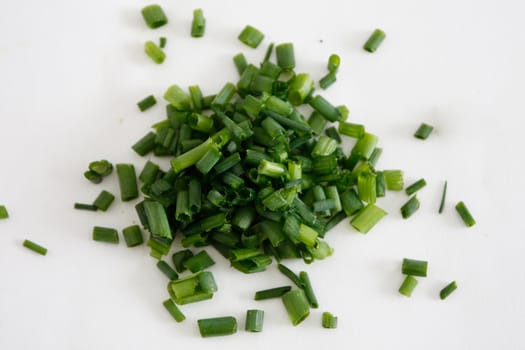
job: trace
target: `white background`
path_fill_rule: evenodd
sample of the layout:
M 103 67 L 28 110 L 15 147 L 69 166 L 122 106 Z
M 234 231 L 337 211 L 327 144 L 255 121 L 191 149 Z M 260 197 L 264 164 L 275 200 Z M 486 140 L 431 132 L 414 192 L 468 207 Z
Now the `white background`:
M 372 349 L 525 349 L 525 299 L 523 189 L 525 38 L 523 27 L 524 2 L 516 0 L 471 0 L 261 1 L 160 1 L 171 22 L 159 30 L 148 29 L 139 14 L 146 1 L 109 1 L 21 0 L 2 2 L 0 18 L 0 203 L 7 205 L 11 218 L 0 222 L 0 349 L 144 349 L 148 348 L 269 349 L 282 347 Z M 167 297 L 165 277 L 158 271 L 145 246 L 132 249 L 91 241 L 91 228 L 96 225 L 120 228 L 138 222 L 132 204 L 116 200 L 108 212 L 93 213 L 73 210 L 73 202 L 91 202 L 102 188 L 119 194 L 115 173 L 99 185 L 92 185 L 81 176 L 90 161 L 98 159 L 135 163 L 139 172 L 145 162 L 129 148 L 152 124 L 164 118 L 164 102 L 141 114 L 135 103 L 151 93 L 159 98 L 170 84 L 199 84 L 206 95 L 216 92 L 226 82 L 238 79 L 231 57 L 242 50 L 251 62 L 259 63 L 269 42 L 294 42 L 298 71 L 310 72 L 316 80 L 325 74 L 328 55 L 338 53 L 343 59 L 337 83 L 322 94 L 335 104 L 346 104 L 351 110 L 350 120 L 365 124 L 369 131 L 379 136 L 384 152 L 377 168 L 405 170 L 407 184 L 424 177 L 429 184 L 420 193 L 421 209 L 405 222 L 398 209 L 408 198 L 402 193 L 390 193 L 378 203 L 391 214 L 366 236 L 353 231 L 346 220 L 326 236 L 335 251 L 331 258 L 306 266 L 300 261 L 287 263 L 293 269 L 309 271 L 321 306 L 300 326 L 292 327 L 279 300 L 253 302 L 254 291 L 289 283 L 272 265 L 264 274 L 244 275 L 232 269 L 213 249 L 208 249 L 217 262 L 212 268 L 220 289 L 213 300 L 182 307 L 188 320 L 177 325 L 160 304 Z M 402 257 L 429 260 L 429 277 L 421 280 L 410 300 L 396 292 L 403 279 L 400 270 Z M 196 319 L 230 314 L 239 320 L 239 333 L 230 337 L 200 339 Z M 165 63 L 157 66 L 142 53 L 144 40 L 157 41 L 160 36 L 168 37 Z M 244 315 L 247 308 L 261 308 L 267 311 L 263 334 L 244 332 Z M 257 50 L 244 46 L 235 38 L 246 23 L 256 26 L 267 35 Z M 193 8 L 202 7 L 207 21 L 206 37 L 197 40 L 188 36 Z M 361 46 L 375 27 L 382 28 L 388 36 L 377 52 L 369 55 Z M 453 207 L 458 200 L 464 200 L 478 222 L 472 229 L 464 227 Z M 320 312 L 327 310 L 339 316 L 339 328 L 330 331 L 320 327 Z M 422 121 L 435 125 L 435 132 L 424 143 L 411 135 Z M 38 256 L 20 245 L 26 237 L 50 248 L 47 257 Z M 455 278 L 460 288 L 445 301 L 438 300 L 439 289 Z M 444 214 L 437 214 L 443 180 L 449 180 L 449 193 Z

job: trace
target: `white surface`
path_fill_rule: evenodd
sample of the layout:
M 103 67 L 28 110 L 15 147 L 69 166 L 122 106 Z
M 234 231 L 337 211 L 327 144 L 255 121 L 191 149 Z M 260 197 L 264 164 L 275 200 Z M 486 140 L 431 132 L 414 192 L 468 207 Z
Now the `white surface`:
M 143 349 L 147 348 L 268 349 L 299 345 L 304 349 L 324 348 L 375 349 L 525 349 L 525 300 L 523 193 L 523 96 L 525 76 L 525 41 L 522 22 L 525 6 L 518 0 L 491 1 L 413 0 L 292 2 L 280 1 L 160 1 L 171 21 L 166 27 L 150 31 L 143 22 L 139 11 L 148 1 L 4 1 L 0 15 L 0 148 L 1 152 L 0 203 L 7 205 L 11 218 L 0 222 L 0 349 Z M 187 320 L 180 325 L 171 320 L 160 303 L 167 297 L 166 282 L 143 246 L 135 249 L 92 242 L 91 229 L 95 224 L 121 228 L 137 221 L 132 205 L 117 200 L 106 214 L 72 210 L 73 202 L 90 202 L 102 188 L 119 193 L 115 174 L 96 187 L 81 176 L 90 160 L 106 158 L 114 162 L 134 162 L 139 170 L 144 162 L 129 148 L 153 123 L 164 118 L 163 102 L 141 114 L 134 103 L 152 92 L 159 98 L 169 84 L 200 84 L 205 95 L 238 78 L 230 57 L 242 50 L 251 62 L 258 63 L 271 41 L 295 43 L 298 71 L 310 72 L 317 79 L 324 75 L 327 57 L 334 52 L 343 57 L 338 82 L 322 95 L 335 103 L 349 105 L 352 121 L 360 122 L 379 137 L 384 153 L 377 167 L 405 169 L 407 184 L 423 176 L 429 184 L 419 195 L 423 207 L 408 222 L 401 219 L 398 209 L 407 196 L 390 193 L 378 203 L 391 214 L 365 237 L 343 223 L 326 237 L 335 250 L 333 257 L 306 267 L 299 261 L 288 264 L 292 269 L 309 271 L 321 305 L 301 326 L 291 327 L 280 301 L 253 302 L 253 291 L 289 282 L 272 267 L 265 274 L 245 275 L 231 269 L 213 250 L 209 250 L 218 263 L 212 267 L 220 288 L 213 301 L 184 306 Z M 401 282 L 400 263 L 403 257 L 429 259 L 429 273 L 408 300 L 396 292 Z M 240 330 L 235 336 L 210 339 L 199 338 L 196 319 L 223 315 L 237 316 Z M 142 53 L 143 41 L 167 36 L 167 60 L 159 67 Z M 244 46 L 235 38 L 246 23 L 262 29 L 267 36 L 257 51 Z M 267 311 L 263 334 L 244 333 L 244 310 L 257 307 Z M 207 21 L 207 35 L 199 40 L 188 36 L 193 8 L 202 7 Z M 387 32 L 387 38 L 375 55 L 364 52 L 361 46 L 376 26 Z M 458 200 L 464 200 L 479 223 L 471 229 L 465 228 L 452 207 Z M 427 142 L 418 141 L 411 135 L 423 120 L 437 127 Z M 325 309 L 339 316 L 338 330 L 321 329 L 320 316 Z M 20 246 L 26 237 L 50 248 L 44 258 Z M 460 288 L 445 302 L 439 300 L 438 291 L 453 278 Z M 436 214 L 444 179 L 450 181 L 445 213 Z

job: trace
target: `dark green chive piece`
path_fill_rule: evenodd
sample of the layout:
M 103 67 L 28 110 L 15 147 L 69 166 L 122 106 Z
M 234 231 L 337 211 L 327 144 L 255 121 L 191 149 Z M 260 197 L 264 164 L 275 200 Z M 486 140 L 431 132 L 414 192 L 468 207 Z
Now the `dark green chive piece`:
M 159 270 L 171 281 L 176 280 L 178 279 L 178 275 L 176 271 L 174 271 L 168 263 L 162 260 L 159 260 L 156 265 Z
M 143 112 L 144 111 L 155 105 L 157 101 L 153 95 L 149 95 L 137 103 L 139 110 Z
M 168 299 L 163 302 L 163 305 L 177 323 L 184 321 L 186 319 L 184 315 L 177 306 L 172 299 Z
M 5 206 L 4 205 L 0 205 L 0 219 L 5 219 L 9 217 L 8 212 Z M 76 205 L 75 203 L 75 208 L 79 209 L 81 209 L 76 207 L 77 203 Z
M 419 180 L 408 186 L 405 190 L 406 194 L 410 196 L 411 195 L 416 192 L 427 185 L 426 181 L 423 178 Z
M 399 293 L 407 297 L 410 297 L 413 291 L 417 285 L 418 283 L 417 279 L 410 275 L 407 275 L 399 289 Z
M 253 309 L 249 309 L 251 310 L 247 310 L 246 316 L 245 329 L 246 331 L 251 332 L 260 332 L 263 330 L 264 316 L 264 312 L 263 310 Z
M 101 175 L 93 171 L 87 170 L 89 171 L 84 172 L 84 177 L 91 182 L 95 184 L 98 184 L 102 182 L 103 178 Z
M 112 228 L 94 226 L 92 236 L 94 241 L 104 242 L 118 244 L 119 242 L 118 231 Z
M 193 19 L 191 29 L 191 36 L 196 38 L 204 36 L 205 32 L 206 22 L 202 9 L 198 8 L 200 9 L 195 9 L 193 12 Z
M 194 273 L 205 269 L 215 264 L 215 262 L 208 254 L 204 249 L 195 255 L 188 258 L 183 262 L 183 266 L 189 270 Z
M 319 80 L 319 86 L 324 90 L 326 89 L 334 83 L 336 82 L 336 75 L 333 73 L 329 73 L 327 74 Z
M 419 260 L 405 258 L 403 259 L 402 268 L 402 273 L 406 275 L 425 277 L 427 277 L 427 274 L 428 262 Z
M 322 315 L 322 327 L 325 328 L 329 329 L 333 329 L 337 328 L 337 320 L 338 322 L 337 316 L 335 316 L 329 312 L 323 312 Z
M 303 289 L 310 305 L 313 308 L 318 308 L 318 302 L 308 275 L 306 271 L 301 271 L 299 275 L 303 285 Z
M 136 178 L 135 169 L 132 164 L 117 164 L 116 167 L 122 201 L 129 201 L 134 199 L 138 197 L 138 190 Z
M 476 221 L 475 220 L 464 203 L 465 202 L 459 201 L 461 202 L 458 202 L 456 206 L 455 205 L 456 210 L 464 222 L 467 227 L 471 227 L 471 226 L 475 225 Z
M 122 233 L 127 246 L 128 247 L 134 247 L 140 245 L 144 242 L 143 237 L 142 231 L 138 225 L 133 225 L 127 227 L 123 229 Z
M 251 26 L 252 25 L 247 25 L 242 31 L 239 35 L 238 38 L 241 42 L 252 48 L 257 48 L 264 38 L 264 34 L 257 29 Z
M 258 291 L 255 293 L 254 300 L 262 300 L 280 297 L 286 293 L 287 292 L 291 290 L 291 286 L 281 286 L 283 287 L 279 287 L 263 290 Z
M 417 130 L 414 135 L 416 138 L 424 140 L 428 138 L 428 137 L 432 132 L 434 127 L 425 123 L 422 123 Z
M 401 214 L 404 219 L 406 219 L 413 215 L 419 208 L 420 207 L 420 203 L 415 194 L 414 196 L 409 199 L 400 209 Z
M 277 60 L 277 65 L 285 70 L 292 70 L 295 66 L 295 61 L 294 48 L 292 43 L 283 43 L 276 46 L 275 49 Z
M 241 75 L 244 71 L 245 69 L 248 65 L 246 58 L 243 53 L 239 53 L 234 56 L 233 57 L 234 64 L 239 75 Z
M 75 202 L 74 207 L 75 209 L 92 211 L 96 211 L 99 209 L 94 205 L 92 204 L 76 203 Z M 3 218 L 2 215 L 2 209 L 0 206 L 0 219 Z
M 456 281 L 452 281 L 440 291 L 440 299 L 443 300 L 447 298 L 451 293 L 457 289 L 457 285 Z
M 154 29 L 162 26 L 167 24 L 168 20 L 163 10 L 160 6 L 156 4 L 152 4 L 145 7 L 141 11 L 144 19 L 148 27 Z
M 184 262 L 188 259 L 192 257 L 193 255 L 192 251 L 188 249 L 184 249 L 174 253 L 172 256 L 172 260 L 174 265 L 177 272 L 181 273 L 185 271 L 186 267 L 184 266 Z
M 202 337 L 208 337 L 230 335 L 236 333 L 237 329 L 237 322 L 235 318 L 231 316 L 221 317 L 202 319 L 198 320 L 198 325 L 200 333 Z
M 23 241 L 23 246 L 41 255 L 45 256 L 47 253 L 47 248 L 43 247 L 36 243 L 26 239 L 26 240 Z
M 290 320 L 295 327 L 297 325 L 307 318 L 310 312 L 309 303 L 305 294 L 302 289 L 294 289 L 282 295 L 282 300 Z
M 440 215 L 443 212 L 445 204 L 446 199 L 447 187 L 447 181 L 445 181 L 442 194 L 441 200 L 438 212 Z
M 144 156 L 156 148 L 156 135 L 155 133 L 150 131 L 135 143 L 132 147 L 132 148 L 135 152 L 141 156 Z
M 165 48 L 165 47 L 167 43 L 167 38 L 165 37 L 160 37 L 159 40 L 159 46 L 161 49 Z
M 386 35 L 381 29 L 375 29 L 371 36 L 369 38 L 364 45 L 363 49 L 371 53 L 375 52 L 379 46 L 380 46 L 384 39 L 385 39 Z
M 105 177 L 111 174 L 113 169 L 113 165 L 107 160 L 100 160 L 98 161 L 94 161 L 89 164 L 89 170 L 98 174 L 103 177 Z
M 93 203 L 93 206 L 100 210 L 105 211 L 109 208 L 115 198 L 114 195 L 109 192 L 105 190 L 103 190 L 98 196 Z
M 164 61 L 166 56 L 165 54 L 160 47 L 156 45 L 153 41 L 146 41 L 144 45 L 144 51 L 148 57 L 150 57 L 154 62 L 158 64 L 162 64 Z
M 287 267 L 284 265 L 279 263 L 277 266 L 280 272 L 290 279 L 291 281 L 295 283 L 298 287 L 303 288 L 303 282 L 300 277 Z

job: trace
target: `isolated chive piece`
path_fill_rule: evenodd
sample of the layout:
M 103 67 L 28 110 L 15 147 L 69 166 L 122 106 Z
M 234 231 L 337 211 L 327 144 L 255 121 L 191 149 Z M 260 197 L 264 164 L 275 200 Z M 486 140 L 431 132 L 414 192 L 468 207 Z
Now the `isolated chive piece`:
M 174 253 L 172 256 L 172 260 L 174 265 L 177 272 L 181 273 L 185 271 L 186 267 L 184 266 L 184 262 L 189 258 L 193 256 L 193 254 L 191 250 L 187 249 L 183 249 Z
M 184 153 L 176 157 L 171 160 L 171 166 L 174 171 L 178 173 L 187 168 L 192 166 L 200 160 L 208 150 L 217 147 L 211 138 L 210 138 L 199 145 Z
M 253 309 L 249 309 L 251 310 L 247 310 L 246 316 L 245 329 L 246 331 L 251 332 L 260 332 L 263 330 L 264 316 L 264 312 L 263 310 Z
M 330 73 L 334 73 L 335 74 L 337 72 L 340 65 L 341 59 L 339 58 L 341 57 L 336 54 L 332 54 L 329 56 L 327 68 Z
M 476 221 L 475 220 L 464 203 L 465 202 L 459 201 L 461 202 L 458 202 L 456 206 L 455 205 L 456 210 L 464 222 L 467 227 L 471 227 L 471 226 L 475 225 Z
M 349 189 L 340 194 L 340 199 L 342 207 L 344 211 L 347 216 L 351 216 L 358 212 L 358 211 L 364 207 L 364 205 L 354 190 L 355 189 Z
M 115 198 L 115 196 L 109 192 L 105 190 L 103 190 L 98 196 L 93 203 L 94 206 L 100 210 L 105 211 L 110 207 Z
M 193 273 L 203 270 L 215 264 L 215 262 L 208 254 L 205 250 L 203 250 L 193 256 L 188 258 L 183 262 L 183 266 L 188 269 Z
M 334 83 L 335 83 L 337 79 L 335 74 L 330 72 L 330 73 L 327 74 L 319 80 L 319 86 L 324 90 L 326 89 Z
M 179 279 L 178 278 L 178 274 L 173 270 L 169 264 L 162 260 L 159 260 L 156 265 L 159 270 L 171 281 Z
M 323 312 L 322 315 L 322 327 L 325 328 L 329 329 L 333 329 L 337 328 L 337 324 L 338 318 L 329 312 Z
M 297 106 L 303 104 L 307 97 L 310 95 L 314 88 L 314 82 L 310 75 L 306 73 L 299 73 L 293 78 L 288 91 L 288 99 L 293 105 Z
M 403 259 L 402 268 L 402 273 L 406 275 L 425 277 L 427 277 L 428 262 L 426 261 L 411 259 L 405 258 Z
M 428 137 L 432 132 L 434 127 L 425 123 L 422 123 L 416 131 L 414 135 L 414 137 L 424 140 L 428 138 Z
M 314 292 L 308 275 L 306 271 L 301 271 L 299 275 L 299 277 L 301 280 L 303 285 L 303 289 L 310 305 L 313 308 L 318 308 L 318 302 Z
M 150 131 L 133 145 L 132 148 L 135 152 L 141 156 L 144 156 L 154 149 L 156 146 L 156 135 L 155 133 Z
M 165 47 L 167 43 L 167 38 L 165 37 L 160 37 L 159 40 L 159 46 L 161 49 L 165 48 Z
M 158 64 L 162 64 L 164 61 L 166 56 L 165 54 L 160 47 L 156 45 L 153 41 L 146 41 L 144 45 L 144 51 L 154 62 Z
M 239 75 L 241 75 L 244 71 L 248 65 L 246 58 L 243 53 L 239 53 L 234 56 L 233 57 L 234 64 L 236 68 Z
M 294 289 L 282 295 L 282 300 L 285 307 L 290 320 L 295 327 L 297 325 L 307 318 L 310 312 L 309 303 L 303 290 L 301 289 Z
M 112 243 L 116 244 L 119 243 L 119 239 L 117 230 L 111 228 L 95 226 L 93 229 L 93 240 L 96 241 L 103 242 Z
M 417 279 L 410 275 L 407 275 L 401 285 L 398 292 L 407 297 L 410 297 L 413 291 L 417 285 L 418 283 Z
M 155 105 L 157 101 L 153 95 L 149 95 L 137 103 L 139 110 L 143 112 L 144 111 Z
M 457 285 L 456 281 L 452 281 L 440 291 L 440 299 L 443 300 L 447 298 L 451 293 L 457 289 Z
M 329 102 L 320 95 L 317 95 L 312 98 L 308 102 L 311 107 L 319 113 L 326 119 L 332 122 L 335 122 L 341 120 L 341 112 Z
M 278 66 L 285 70 L 292 70 L 295 66 L 295 61 L 294 48 L 292 43 L 283 43 L 276 46 L 275 49 L 277 61 Z
M 181 88 L 177 85 L 171 85 L 166 91 L 163 96 L 165 100 L 169 102 L 177 111 L 191 111 L 191 97 Z
M 343 122 L 339 121 L 338 129 L 339 133 L 348 136 L 358 139 L 360 139 L 365 133 L 365 128 L 363 125 L 359 124 Z
M 113 165 L 107 160 L 102 159 L 104 160 L 94 161 L 89 164 L 89 170 L 94 172 L 98 174 L 103 177 L 110 175 L 113 170 Z
M 300 288 L 304 288 L 303 282 L 300 277 L 287 267 L 280 263 L 277 266 L 279 271 L 287 277 L 293 282 Z
M 195 9 L 193 12 L 193 19 L 191 29 L 191 36 L 194 37 L 200 37 L 204 36 L 205 32 L 205 27 L 206 21 L 204 17 L 202 9 L 198 8 L 200 9 Z
M 167 24 L 168 20 L 163 10 L 160 6 L 156 4 L 152 4 L 145 7 L 141 11 L 144 19 L 146 23 L 150 28 L 154 29 L 162 26 Z
M 290 286 L 281 286 L 283 287 L 279 287 L 263 290 L 258 291 L 255 293 L 254 300 L 262 300 L 280 297 L 293 288 Z
M 165 209 L 159 202 L 150 200 L 146 200 L 144 203 L 144 208 L 147 219 L 149 230 L 153 236 L 166 238 L 171 240 L 172 238 L 171 230 L 169 224 Z
M 403 175 L 403 171 L 399 170 L 385 170 L 383 171 L 385 178 L 386 187 L 388 190 L 395 191 L 399 191 L 403 190 L 404 184 Z
M 446 199 L 447 187 L 447 181 L 445 181 L 442 194 L 441 200 L 438 212 L 440 215 L 443 212 L 445 204 Z
M 221 317 L 202 319 L 198 319 L 198 325 L 201 337 L 206 337 L 221 336 L 230 335 L 236 333 L 237 329 L 237 322 L 235 318 L 231 316 Z
M 143 234 L 142 231 L 138 225 L 132 225 L 123 229 L 122 233 L 127 246 L 128 247 L 134 247 L 140 245 L 144 242 L 143 238 Z
M 258 46 L 264 38 L 264 34 L 257 29 L 250 25 L 247 25 L 242 31 L 239 35 L 238 38 L 241 42 L 248 46 L 252 48 L 257 48 Z
M 362 233 L 366 233 L 382 219 L 387 214 L 384 210 L 371 203 L 359 210 L 359 212 L 353 217 L 351 221 L 351 225 L 358 231 Z
M 138 197 L 138 189 L 137 185 L 135 169 L 132 164 L 116 164 L 117 175 L 118 177 L 121 196 L 122 201 L 129 201 L 134 199 Z
M 170 314 L 175 320 L 178 323 L 183 321 L 187 318 L 184 315 L 177 306 L 172 299 L 168 299 L 163 302 L 163 305 Z
M 41 255 L 45 256 L 47 253 L 47 248 L 44 247 L 27 239 L 23 241 L 23 246 Z
M 406 219 L 413 215 L 419 208 L 420 207 L 420 203 L 415 194 L 414 196 L 409 199 L 400 209 L 402 217 Z
M 87 170 L 89 171 L 84 172 L 84 177 L 91 182 L 95 184 L 98 184 L 102 182 L 103 178 L 102 176 L 97 173 L 93 171 Z
M 406 188 L 405 190 L 406 194 L 410 196 L 411 195 L 416 192 L 427 185 L 427 184 L 424 178 L 420 179 L 415 182 L 407 187 Z
M 92 204 L 76 203 L 75 202 L 74 207 L 75 209 L 92 211 L 96 211 L 99 209 L 94 205 Z M 5 214 L 6 216 L 2 216 L 4 215 L 3 210 L 2 211 L 3 206 L 0 206 L 0 219 L 7 218 L 7 213 L 6 211 Z
M 375 29 L 371 36 L 369 38 L 364 45 L 363 49 L 371 53 L 375 52 L 379 46 L 380 46 L 384 39 L 385 39 L 386 35 L 381 29 Z

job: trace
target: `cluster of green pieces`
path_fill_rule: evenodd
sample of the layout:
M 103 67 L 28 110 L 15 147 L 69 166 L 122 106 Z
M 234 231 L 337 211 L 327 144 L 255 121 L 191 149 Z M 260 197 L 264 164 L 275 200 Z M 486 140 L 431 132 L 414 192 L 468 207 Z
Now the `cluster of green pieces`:
M 406 276 L 399 289 L 399 293 L 407 297 L 410 297 L 413 291 L 418 284 L 418 280 L 413 276 L 423 277 L 427 277 L 428 262 L 426 261 L 404 258 L 402 264 L 402 273 Z M 439 295 L 441 300 L 446 299 L 457 287 L 456 281 L 452 281 L 441 290 Z

